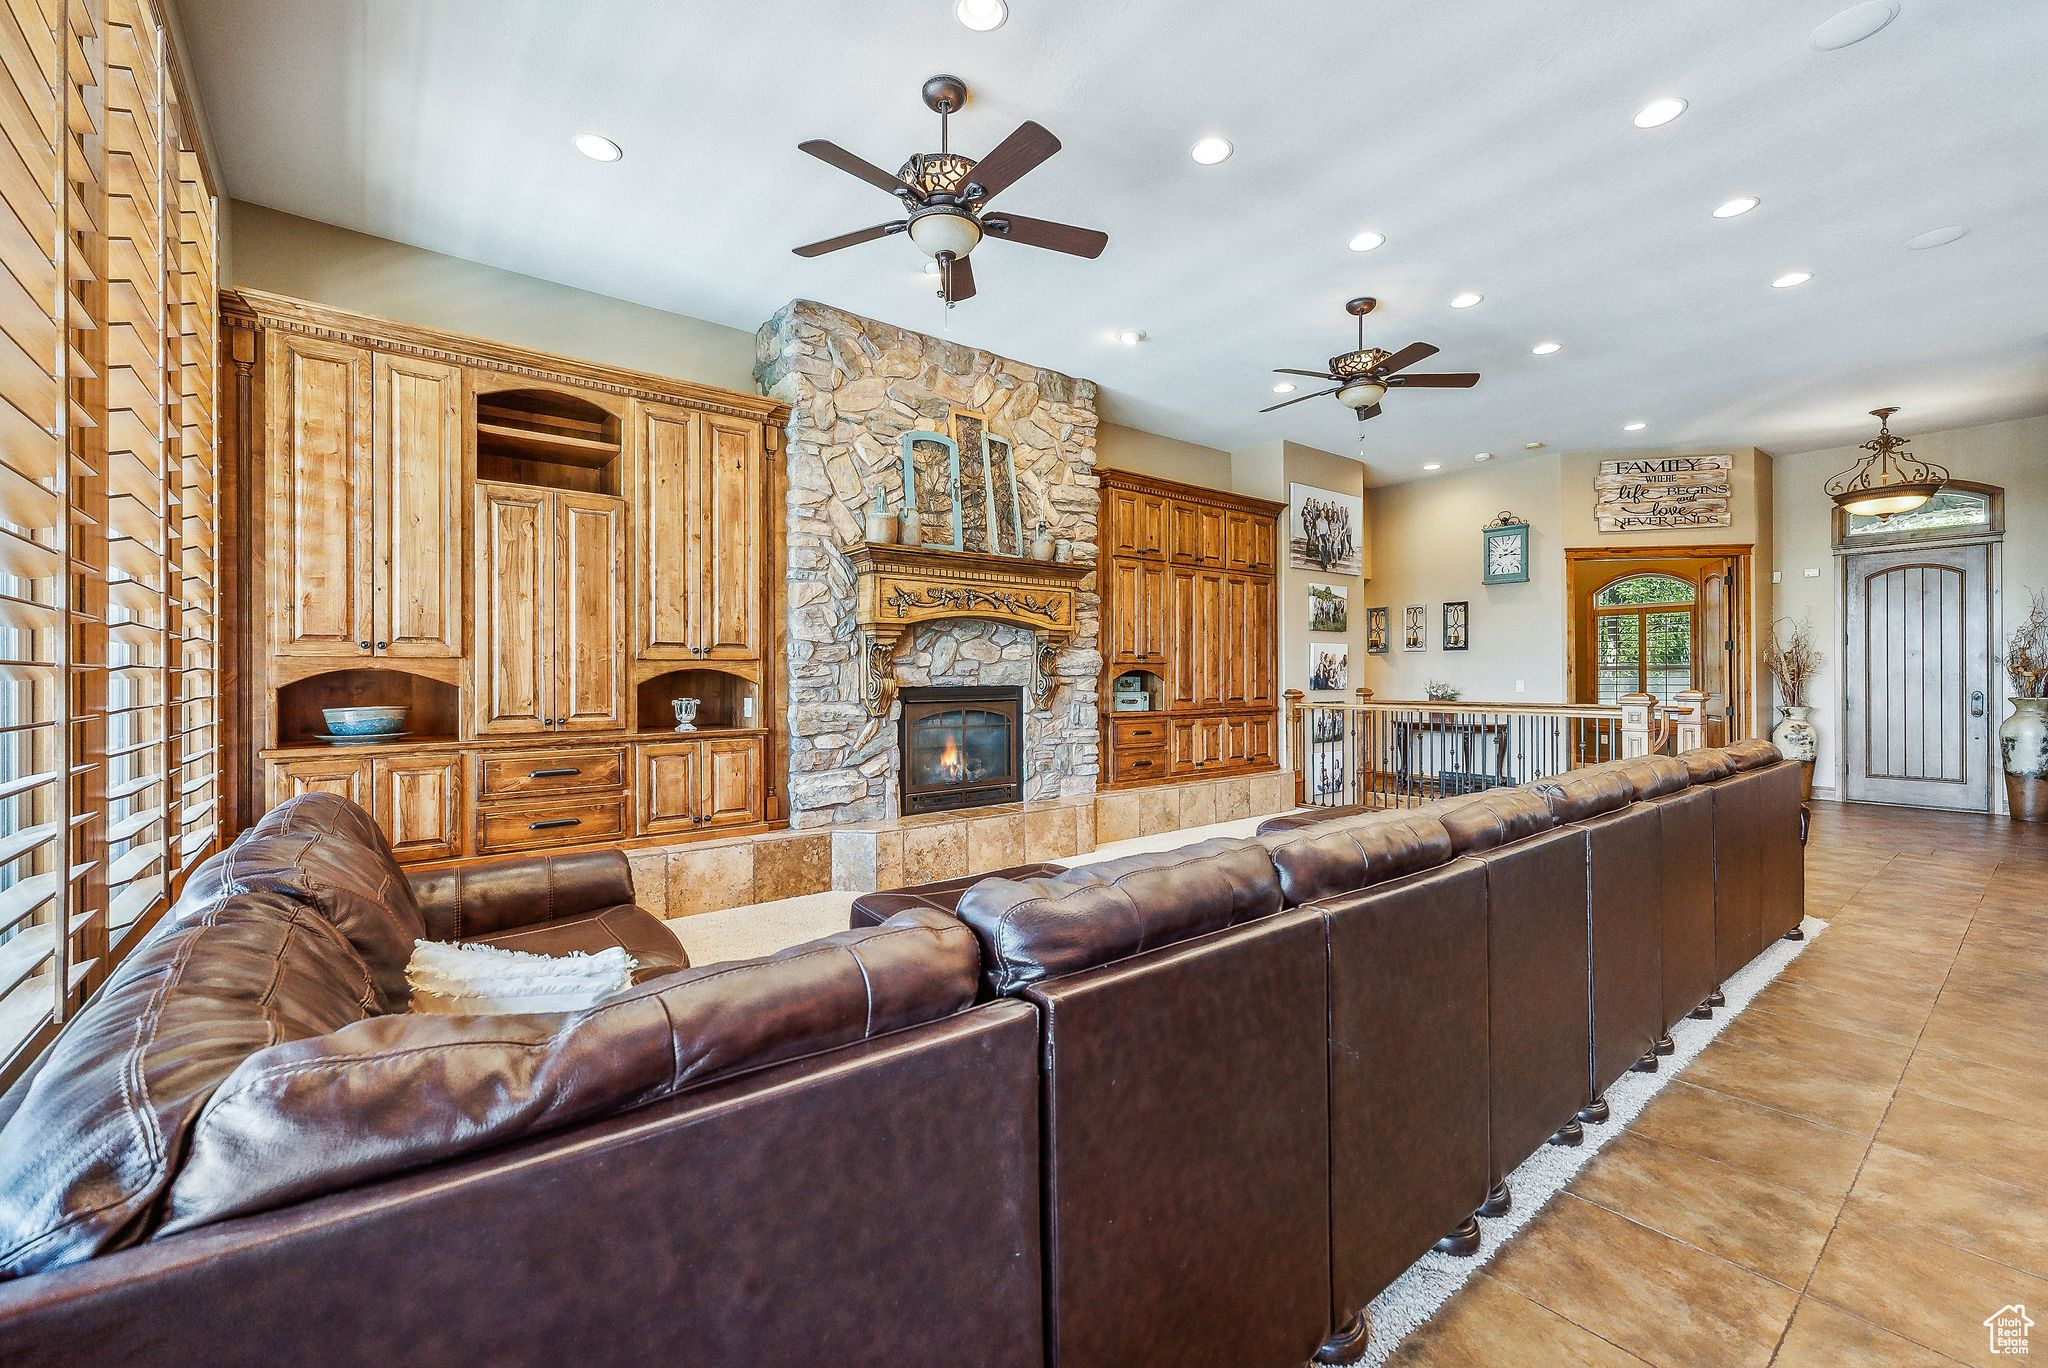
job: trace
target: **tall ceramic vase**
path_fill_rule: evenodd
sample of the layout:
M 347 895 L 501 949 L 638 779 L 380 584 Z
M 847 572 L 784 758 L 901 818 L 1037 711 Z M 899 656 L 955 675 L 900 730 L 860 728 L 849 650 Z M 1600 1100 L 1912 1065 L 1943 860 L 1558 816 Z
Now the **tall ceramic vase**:
M 1811 721 L 1812 706 L 1795 704 L 1779 707 L 1780 720 L 1773 729 L 1771 739 L 1785 758 L 1797 761 L 1802 765 L 1802 796 L 1805 801 L 1811 801 L 1814 770 L 1818 747 L 1818 735 Z
M 2032 822 L 2048 822 L 2048 697 L 2016 697 L 2011 700 L 2014 711 L 2000 727 L 2001 749 L 2010 814 L 2014 819 Z

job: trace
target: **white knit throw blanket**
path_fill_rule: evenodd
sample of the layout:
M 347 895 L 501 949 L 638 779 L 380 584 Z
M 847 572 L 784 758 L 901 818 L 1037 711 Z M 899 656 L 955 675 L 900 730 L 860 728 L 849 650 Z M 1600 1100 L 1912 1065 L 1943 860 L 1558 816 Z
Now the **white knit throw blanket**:
M 593 954 L 578 952 L 565 956 L 547 956 L 477 944 L 452 944 L 419 939 L 409 960 L 407 971 L 413 1012 L 473 1015 L 577 1011 L 629 986 L 636 963 L 623 948 L 615 947 Z

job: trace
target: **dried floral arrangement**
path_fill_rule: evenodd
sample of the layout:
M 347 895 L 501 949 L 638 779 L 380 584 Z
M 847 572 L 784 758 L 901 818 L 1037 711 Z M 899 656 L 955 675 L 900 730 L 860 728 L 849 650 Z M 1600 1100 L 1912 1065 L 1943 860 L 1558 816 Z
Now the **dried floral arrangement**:
M 1461 691 L 1447 682 L 1432 680 L 1425 684 L 1425 698 L 1430 701 L 1453 702 L 1460 700 Z
M 2005 665 L 2016 697 L 2048 697 L 2048 599 L 2037 589 L 2032 593 L 2029 613 L 2009 639 Z
M 1805 617 L 1792 627 L 1789 638 L 1781 637 L 1775 623 L 1771 641 L 1766 649 L 1765 664 L 1776 685 L 1785 706 L 1803 706 L 1808 685 L 1825 658 L 1815 645 L 1810 617 Z

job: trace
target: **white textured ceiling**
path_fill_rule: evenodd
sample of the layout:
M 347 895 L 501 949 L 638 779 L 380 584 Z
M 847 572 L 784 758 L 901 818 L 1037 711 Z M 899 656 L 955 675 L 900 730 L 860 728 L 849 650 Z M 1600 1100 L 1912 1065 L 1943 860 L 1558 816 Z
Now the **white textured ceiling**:
M 1487 0 L 1405 5 L 1213 0 L 1017 0 L 1003 29 L 972 34 L 941 0 L 182 0 L 178 7 L 230 194 L 303 216 L 748 330 L 799 295 L 1099 380 L 1114 420 L 1229 450 L 1279 438 L 1356 453 L 1358 425 L 1330 398 L 1262 417 L 1276 365 L 1312 368 L 1349 345 L 1348 296 L 1379 296 L 1367 341 L 1441 347 L 1421 368 L 1483 371 L 1472 392 L 1396 392 L 1364 435 L 1376 479 L 1411 479 L 1430 460 L 1469 470 L 1472 453 L 1736 445 L 1791 452 L 1863 440 L 1872 406 L 1898 404 L 1906 433 L 2048 411 L 2048 4 L 2035 0 L 1903 0 L 1899 19 L 1862 45 L 1816 52 L 1808 33 L 1852 0 Z M 939 70 L 962 76 L 974 97 L 953 128 L 959 149 L 981 154 L 1027 117 L 1047 125 L 1066 148 L 1000 198 L 1013 211 L 1107 230 L 1111 246 L 1096 262 L 990 241 L 974 257 L 981 294 L 944 318 L 914 248 L 899 236 L 806 262 L 790 247 L 895 216 L 891 198 L 796 151 L 800 139 L 826 137 L 889 169 L 938 138 L 918 86 Z M 1666 93 L 1691 102 L 1683 118 L 1653 131 L 1631 126 L 1637 108 Z M 613 137 L 626 159 L 598 165 L 569 146 L 582 130 Z M 1222 166 L 1195 166 L 1188 146 L 1214 132 L 1237 146 Z M 1909 252 L 1907 238 L 1952 223 L 1971 230 L 1950 247 Z M 1762 208 L 1721 222 L 1711 208 L 1746 193 Z M 1362 228 L 1387 235 L 1376 252 L 1346 249 Z M 1793 269 L 1816 274 L 1795 290 L 1769 284 Z M 1460 312 L 1446 301 L 1469 289 L 1486 301 Z M 1135 349 L 1111 340 L 1124 327 L 1149 334 Z

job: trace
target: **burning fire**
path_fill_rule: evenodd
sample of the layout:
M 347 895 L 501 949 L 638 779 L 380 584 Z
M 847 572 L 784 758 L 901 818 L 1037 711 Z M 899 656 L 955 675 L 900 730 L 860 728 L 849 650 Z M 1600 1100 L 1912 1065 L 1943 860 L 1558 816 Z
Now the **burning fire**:
M 961 753 L 956 738 L 949 735 L 938 759 L 939 770 L 946 781 L 953 782 L 963 778 L 963 769 Z

